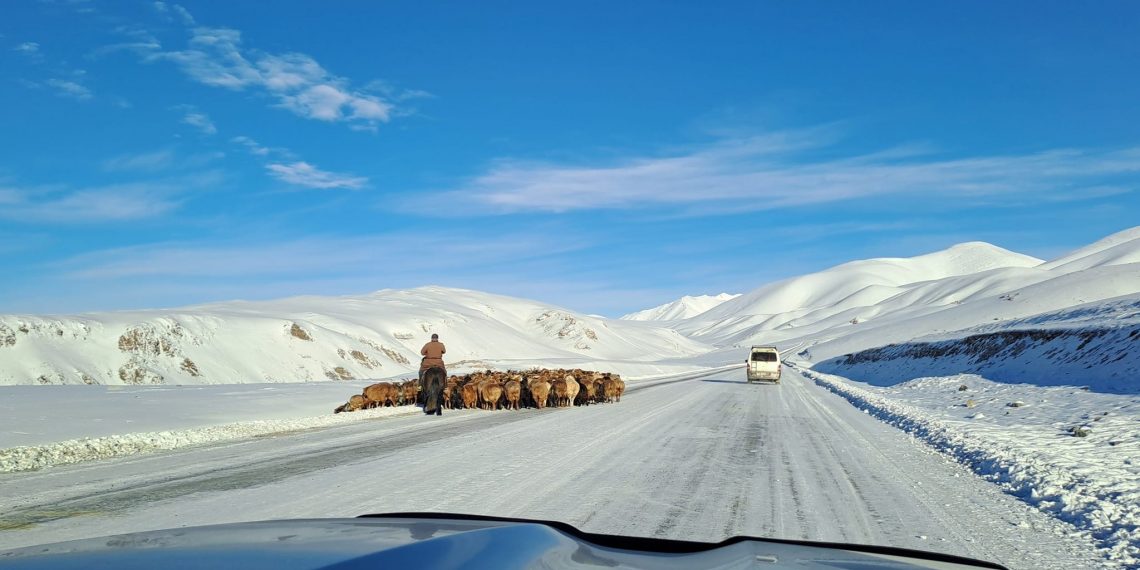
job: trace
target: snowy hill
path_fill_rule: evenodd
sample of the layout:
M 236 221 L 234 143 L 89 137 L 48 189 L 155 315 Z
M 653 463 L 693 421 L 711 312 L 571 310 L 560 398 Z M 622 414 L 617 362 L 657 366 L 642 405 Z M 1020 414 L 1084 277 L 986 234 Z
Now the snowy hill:
M 945 250 L 912 258 L 883 258 L 849 262 L 818 273 L 792 278 L 765 286 L 726 302 L 677 327 L 686 334 L 720 345 L 750 342 L 771 331 L 786 331 L 775 336 L 785 338 L 791 331 L 813 333 L 840 325 L 858 317 L 863 308 L 876 307 L 920 285 L 993 270 L 1027 268 L 1042 264 L 1041 260 L 1012 252 L 985 243 L 974 242 L 957 245 Z M 924 306 L 940 299 L 924 299 Z
M 684 319 L 693 317 L 703 313 L 727 301 L 737 298 L 739 294 L 722 293 L 717 295 L 684 296 L 678 300 L 655 307 L 621 316 L 622 320 L 654 321 L 663 321 Z
M 798 354 L 805 362 L 824 363 L 827 370 L 880 382 L 897 382 L 926 373 L 977 372 L 998 379 L 1090 385 L 1117 393 L 1140 389 L 1132 379 L 1138 363 L 1123 348 L 1135 343 L 1136 302 L 1140 297 L 1140 228 L 1133 228 L 1107 237 L 1048 263 L 982 243 L 961 244 L 943 251 L 908 259 L 875 259 L 848 263 L 827 270 L 767 285 L 673 326 L 688 336 L 723 348 L 699 358 L 709 361 L 728 360 L 748 344 L 775 344 Z M 981 351 L 961 345 L 982 342 L 995 350 Z M 1029 333 L 1061 329 L 1070 331 L 1060 335 Z M 997 350 L 1002 343 L 1017 345 L 1016 350 Z M 1076 323 L 1070 318 L 1074 313 L 1087 316 Z M 875 351 L 890 344 L 890 350 Z
M 767 285 L 676 325 L 686 335 L 721 347 L 751 343 L 804 344 L 815 361 L 896 342 L 947 334 L 990 323 L 1018 319 L 1140 292 L 1140 229 L 1135 228 L 1113 235 L 1049 263 L 981 243 L 961 244 L 939 252 L 907 259 L 875 259 L 848 263 L 824 271 Z
M 338 297 L 303 297 L 263 302 L 229 302 L 162 311 L 131 311 L 59 317 L 13 315 L 0 317 L 0 384 L 202 384 L 252 382 L 288 382 L 390 377 L 409 374 L 418 369 L 419 349 L 434 331 L 449 347 L 448 362 L 452 369 L 489 366 L 488 361 L 519 367 L 564 360 L 572 362 L 611 361 L 651 362 L 703 353 L 711 348 L 657 325 L 592 317 L 537 302 L 460 289 L 425 287 L 412 290 L 384 290 L 369 295 Z

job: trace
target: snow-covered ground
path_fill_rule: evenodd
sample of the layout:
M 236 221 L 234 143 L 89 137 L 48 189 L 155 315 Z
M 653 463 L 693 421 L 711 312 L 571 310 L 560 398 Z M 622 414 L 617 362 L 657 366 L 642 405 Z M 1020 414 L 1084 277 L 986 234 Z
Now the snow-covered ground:
M 1107 559 L 1128 567 L 1140 566 L 1140 396 L 1099 394 L 1073 387 L 1045 387 L 1028 384 L 995 383 L 975 374 L 920 378 L 887 387 L 879 387 L 809 370 L 806 376 L 851 401 L 855 406 L 913 435 L 995 483 L 1023 501 L 1093 534 L 1105 550 Z
M 333 415 L 332 410 L 365 387 L 369 382 L 310 383 L 148 387 L 144 386 L 25 386 L 5 388 L 0 408 L 0 474 L 110 458 L 295 432 L 387 417 L 419 413 L 415 405 L 381 408 Z M 706 374 L 710 369 L 700 367 L 699 371 L 641 377 L 627 376 L 629 386 L 646 386 Z M 44 407 L 45 400 L 54 404 Z
M 324 429 L 12 474 L 0 477 L 0 529 L 0 548 L 160 528 L 289 517 L 353 516 L 370 512 L 422 511 L 457 512 L 562 520 L 590 532 L 714 541 L 739 534 L 784 538 L 893 545 L 969 556 L 1003 563 L 1012 568 L 1091 568 L 1105 565 L 1087 533 L 1032 508 L 900 431 L 864 413 L 837 396 L 790 370 L 781 385 L 747 385 L 739 368 L 694 379 L 632 386 L 620 403 L 548 410 L 445 412 L 442 417 L 409 416 L 345 424 Z

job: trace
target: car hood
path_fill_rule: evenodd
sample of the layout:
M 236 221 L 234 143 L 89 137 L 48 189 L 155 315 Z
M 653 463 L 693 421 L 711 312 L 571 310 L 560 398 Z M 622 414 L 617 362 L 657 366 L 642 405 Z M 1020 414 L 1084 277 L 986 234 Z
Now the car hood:
M 1002 566 L 962 558 L 899 549 L 737 537 L 715 544 L 583 533 L 563 523 L 490 517 L 418 513 L 389 515 L 367 515 L 363 518 L 282 520 L 193 527 L 135 533 L 0 551 L 0 568 L 141 568 L 164 567 L 192 568 L 241 567 L 245 568 L 344 569 L 385 567 L 460 568 L 752 568 L 899 569 L 916 568 L 939 569 L 998 568 Z

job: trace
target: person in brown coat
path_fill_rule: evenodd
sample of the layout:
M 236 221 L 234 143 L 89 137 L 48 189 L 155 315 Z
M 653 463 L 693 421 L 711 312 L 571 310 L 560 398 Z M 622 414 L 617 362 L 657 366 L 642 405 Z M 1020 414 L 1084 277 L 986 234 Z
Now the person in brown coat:
M 421 350 L 422 360 L 419 375 L 422 379 L 423 374 L 428 368 L 437 367 L 446 370 L 445 365 L 442 358 L 446 351 L 445 345 L 438 340 L 438 334 L 431 334 L 431 341 L 425 344 Z

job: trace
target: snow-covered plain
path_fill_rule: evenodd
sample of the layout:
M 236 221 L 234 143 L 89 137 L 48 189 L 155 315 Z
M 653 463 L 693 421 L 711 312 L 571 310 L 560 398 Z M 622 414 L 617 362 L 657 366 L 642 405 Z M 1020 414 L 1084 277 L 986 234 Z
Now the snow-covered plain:
M 254 437 L 276 435 L 395 416 L 420 413 L 419 408 L 410 405 L 382 408 L 332 415 L 331 410 L 361 390 L 368 382 L 313 383 L 154 387 L 134 386 L 84 387 L 75 386 L 7 387 L 0 411 L 5 419 L 0 436 L 0 474 L 237 440 Z M 649 386 L 705 374 L 714 369 L 703 368 L 696 372 L 644 377 L 627 377 L 629 386 Z M 58 404 L 47 410 L 42 405 L 46 396 Z
M 683 380 L 703 371 L 739 365 L 749 344 L 776 344 L 814 383 L 776 388 L 790 410 L 809 402 L 815 420 L 841 414 L 841 404 L 913 435 L 919 447 L 898 450 L 898 464 L 918 468 L 908 454 L 922 448 L 994 482 L 1027 510 L 1010 519 L 1025 540 L 1064 542 L 1068 553 L 1037 556 L 1007 540 L 1000 547 L 958 551 L 1002 560 L 1013 567 L 1140 567 L 1140 459 L 1140 409 L 1140 226 L 1047 262 L 976 241 L 914 258 L 857 261 L 765 286 L 739 296 L 686 298 L 616 320 L 583 314 L 533 301 L 438 287 L 337 298 L 300 298 L 255 303 L 231 302 L 168 310 L 64 316 L 0 315 L 0 385 L 0 417 L 0 482 L 41 481 L 34 468 L 81 474 L 133 465 L 134 456 L 164 458 L 281 438 L 303 446 L 312 434 L 421 420 L 402 408 L 332 416 L 330 410 L 371 381 L 411 376 L 420 346 L 431 331 L 444 336 L 452 373 L 484 368 L 576 367 L 615 371 L 646 386 Z M 790 482 L 807 473 L 823 486 L 839 480 L 822 461 L 866 460 L 866 448 L 880 445 L 860 422 L 861 444 L 825 457 L 790 455 L 783 462 Z M 700 425 L 677 422 L 672 436 L 712 442 L 734 437 L 727 415 L 719 426 L 685 397 L 668 407 L 677 418 L 704 417 Z M 869 532 L 886 496 L 876 492 L 861 513 L 831 513 L 851 529 L 833 529 L 835 538 L 887 539 L 915 547 L 895 530 Z M 932 489 L 925 507 L 906 506 L 899 517 L 929 517 L 937 502 L 954 503 L 972 483 L 954 480 Z M 599 426 L 567 415 L 543 417 L 546 433 L 584 433 Z M 598 530 L 627 531 L 604 509 L 580 513 L 563 500 L 576 524 L 602 520 Z M 656 535 L 669 536 L 687 505 L 658 512 Z M 648 444 L 619 431 L 604 436 L 614 454 Z M 996 526 L 941 513 L 963 529 L 1001 534 Z M 710 471 L 688 463 L 672 476 L 698 484 Z M 755 532 L 792 529 L 777 508 Z M 775 484 L 770 502 L 803 508 L 782 493 L 795 491 L 795 485 Z M 623 478 L 661 470 L 663 458 L 646 458 Z M 473 501 L 477 493 L 440 501 L 434 508 L 457 510 Z M 40 537 L 74 537 L 69 516 Z M 1072 540 L 1096 543 L 1095 563 L 1079 554 Z M 694 514 L 687 530 L 725 522 Z M 489 473 L 505 451 L 496 448 L 478 469 Z M 764 407 L 762 422 L 772 422 L 788 409 Z M 173 514 L 189 504 L 180 499 L 156 510 Z M 533 516 L 498 502 L 500 514 Z M 295 510 L 266 516 L 312 515 L 300 503 Z M 288 492 L 312 492 L 312 484 L 299 481 Z M 590 483 L 606 487 L 601 464 Z M 470 420 L 491 426 L 516 419 Z M 321 484 L 340 485 L 330 471 Z M 834 440 L 813 431 L 820 443 Z
M 159 528 L 277 518 L 351 516 L 372 512 L 442 511 L 561 520 L 591 532 L 715 541 L 738 533 L 783 538 L 893 545 L 969 556 L 1001 562 L 1012 568 L 1091 568 L 1104 564 L 1087 531 L 1080 531 L 1021 502 L 904 433 L 864 413 L 791 370 L 781 386 L 745 384 L 741 367 L 687 380 L 632 386 L 620 403 L 559 409 L 488 412 L 476 410 L 445 412 L 442 417 L 408 416 L 346 424 L 279 437 L 266 437 L 0 476 L 0 529 L 0 558 L 3 548 Z

